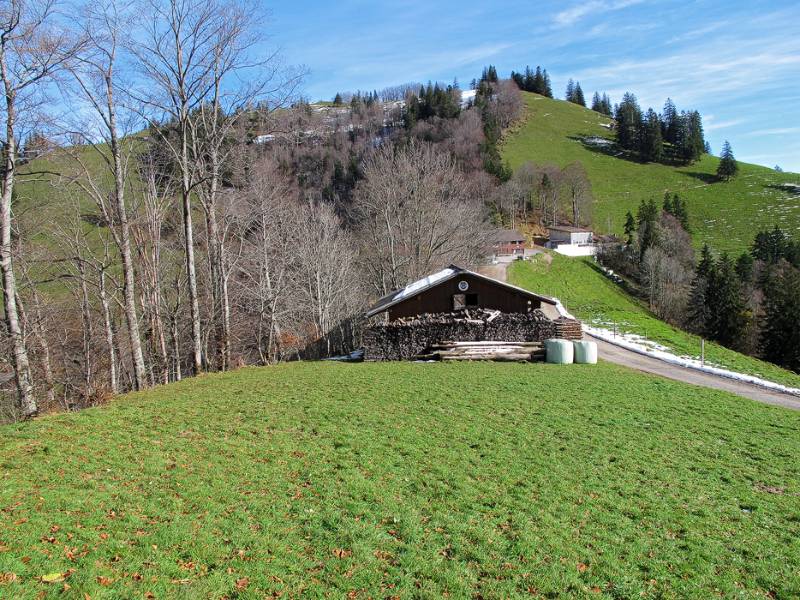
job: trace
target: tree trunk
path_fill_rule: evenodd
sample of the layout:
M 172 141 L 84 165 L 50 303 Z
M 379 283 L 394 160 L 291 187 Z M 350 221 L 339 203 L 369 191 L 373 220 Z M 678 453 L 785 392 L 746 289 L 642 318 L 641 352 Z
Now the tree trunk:
M 18 401 L 23 417 L 28 418 L 37 414 L 37 408 L 26 345 L 20 324 L 19 312 L 17 304 L 17 287 L 13 267 L 12 257 L 11 208 L 15 180 L 16 146 L 14 126 L 15 120 L 15 92 L 9 87 L 6 70 L 5 57 L 1 57 L 0 66 L 5 83 L 6 101 L 6 142 L 4 150 L 4 169 L 0 199 L 0 273 L 2 277 L 4 307 L 6 326 L 12 343 L 13 363 L 18 395 Z
M 35 310 L 36 324 L 31 329 L 41 349 L 42 353 L 41 361 L 46 387 L 46 395 L 48 407 L 55 406 L 55 386 L 51 360 L 50 347 L 49 343 L 46 337 L 43 325 L 43 317 L 41 309 L 41 305 L 38 294 L 34 288 L 32 295 L 34 310 Z M 23 305 L 20 305 L 21 310 Z
M 203 343 L 201 327 L 193 238 L 193 225 L 191 201 L 191 188 L 189 178 L 187 133 L 184 126 L 182 137 L 183 152 L 181 157 L 184 163 L 182 167 L 182 190 L 181 197 L 182 201 L 184 232 L 185 256 L 186 260 L 192 328 L 192 337 L 193 365 L 194 373 L 198 374 L 203 371 L 203 356 L 202 347 Z
M 136 310 L 135 278 L 130 239 L 130 230 L 125 199 L 125 169 L 117 136 L 116 115 L 113 93 L 113 72 L 109 70 L 106 81 L 109 117 L 109 123 L 110 143 L 114 167 L 115 183 L 115 195 L 116 209 L 120 235 L 118 240 L 123 272 L 123 295 L 126 320 L 134 369 L 134 383 L 137 390 L 147 387 L 147 377 L 142 348 L 138 318 Z
M 105 333 L 109 354 L 109 378 L 110 390 L 112 394 L 116 395 L 119 391 L 117 372 L 117 357 L 114 339 L 113 324 L 110 307 L 110 303 L 106 291 L 106 285 L 105 272 L 101 270 L 99 276 L 99 295 L 102 307 Z M 137 389 L 139 385 L 137 382 Z
M 91 347 L 92 329 L 91 312 L 88 289 L 86 281 L 86 272 L 85 263 L 78 257 L 77 262 L 80 282 L 81 298 L 81 307 L 83 338 L 84 383 L 84 395 L 87 400 L 92 396 L 93 387 L 91 361 L 92 357 Z

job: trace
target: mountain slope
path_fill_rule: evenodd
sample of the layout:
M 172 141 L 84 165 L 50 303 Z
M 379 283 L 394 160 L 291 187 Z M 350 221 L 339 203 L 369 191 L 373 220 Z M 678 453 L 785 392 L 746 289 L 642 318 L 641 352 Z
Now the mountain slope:
M 796 236 L 800 231 L 800 193 L 780 186 L 786 183 L 800 183 L 800 174 L 779 173 L 767 168 L 740 162 L 740 174 L 730 182 L 716 182 L 714 176 L 718 162 L 717 157 L 705 156 L 697 163 L 686 166 L 674 166 L 650 163 L 644 164 L 623 158 L 613 144 L 613 134 L 606 126 L 611 120 L 591 110 L 563 101 L 549 99 L 532 93 L 523 93 L 526 106 L 526 119 L 504 135 L 502 157 L 515 169 L 528 160 L 538 164 L 554 163 L 562 167 L 574 161 L 582 162 L 591 180 L 595 199 L 593 225 L 596 231 L 622 233 L 626 211 L 635 212 L 642 199 L 654 198 L 660 203 L 665 191 L 677 192 L 687 201 L 695 244 L 700 245 L 706 241 L 717 251 L 740 252 L 748 248 L 758 230 L 771 228 L 776 224 Z
M 564 366 L 537 364 L 296 363 L 196 378 L 120 398 L 108 406 L 0 428 L 0 596 L 12 598 L 58 597 L 255 598 L 272 597 L 459 597 L 510 598 L 531 596 L 614 597 L 794 597 L 800 594 L 797 495 L 800 491 L 800 413 L 769 407 L 729 395 L 635 373 L 609 364 Z M 47 575 L 66 582 L 40 582 Z

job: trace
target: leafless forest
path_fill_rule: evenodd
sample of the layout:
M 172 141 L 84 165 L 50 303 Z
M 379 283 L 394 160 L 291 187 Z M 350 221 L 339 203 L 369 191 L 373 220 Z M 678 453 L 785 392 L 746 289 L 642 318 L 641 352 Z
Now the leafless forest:
M 453 261 L 471 265 L 480 260 L 493 227 L 529 220 L 587 222 L 591 193 L 580 167 L 525 166 L 515 177 L 494 175 L 485 165 L 501 130 L 521 115 L 523 104 L 512 81 L 490 81 L 477 102 L 461 106 L 459 89 L 444 85 L 437 93 L 454 107 L 446 114 L 428 114 L 410 122 L 405 100 L 424 101 L 410 85 L 386 89 L 379 97 L 345 94 L 343 103 L 310 105 L 302 99 L 303 70 L 268 48 L 269 22 L 260 17 L 259 6 L 238 0 L 99 0 L 75 8 L 49 0 L 11 0 L 0 7 L 0 76 L 5 87 L 0 251 L 5 322 L 2 361 L 4 383 L 0 418 L 6 420 L 101 403 L 115 393 L 158 385 L 201 373 L 339 351 L 357 343 L 359 315 L 370 300 Z

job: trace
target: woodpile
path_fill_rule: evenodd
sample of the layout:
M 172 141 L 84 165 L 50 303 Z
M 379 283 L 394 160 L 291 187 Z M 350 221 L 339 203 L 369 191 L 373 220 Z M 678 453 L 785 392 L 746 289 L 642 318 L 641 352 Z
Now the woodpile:
M 576 320 L 561 317 L 555 321 L 556 331 L 555 338 L 571 340 L 581 340 L 583 335 L 581 323 Z
M 523 342 L 534 343 L 559 336 L 558 321 L 551 320 L 539 309 L 526 313 L 503 313 L 499 311 L 475 308 L 449 313 L 423 314 L 374 325 L 364 331 L 363 340 L 366 360 L 411 360 L 417 357 L 432 354 L 434 350 L 449 352 L 455 351 L 436 347 L 462 342 L 484 342 L 491 341 L 517 344 L 511 349 L 520 351 L 499 352 L 498 354 L 533 354 L 539 350 L 530 346 L 530 352 L 518 344 Z M 566 319 L 560 326 L 565 335 L 571 335 L 580 330 L 580 323 Z M 463 354 L 476 354 L 457 350 Z

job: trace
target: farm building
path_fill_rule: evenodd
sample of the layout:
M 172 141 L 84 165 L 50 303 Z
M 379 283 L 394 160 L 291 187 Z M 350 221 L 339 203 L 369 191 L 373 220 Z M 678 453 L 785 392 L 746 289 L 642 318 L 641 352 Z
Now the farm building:
M 549 238 L 550 244 L 554 247 L 563 244 L 575 245 L 590 244 L 593 242 L 593 233 L 589 229 L 571 226 L 552 226 L 548 228 L 549 232 Z
M 582 335 L 580 323 L 564 314 L 563 309 L 556 299 L 534 293 L 457 266 L 452 265 L 439 272 L 414 282 L 379 299 L 364 315 L 373 322 L 364 332 L 365 358 L 376 360 L 410 359 L 424 354 L 429 348 L 445 341 L 468 342 L 502 341 L 511 343 L 538 342 L 551 338 L 579 339 Z
M 588 229 L 571 226 L 552 226 L 548 228 L 549 230 L 549 240 L 545 246 L 567 256 L 590 256 L 596 254 L 592 231 Z
M 515 229 L 502 229 L 497 231 L 493 238 L 492 250 L 494 255 L 498 256 L 505 255 L 523 255 L 526 241 L 525 236 Z

